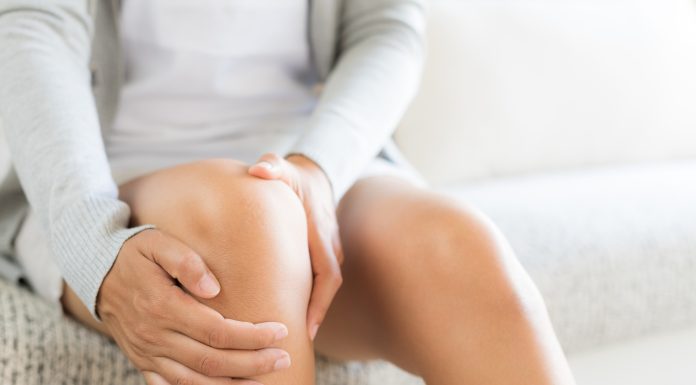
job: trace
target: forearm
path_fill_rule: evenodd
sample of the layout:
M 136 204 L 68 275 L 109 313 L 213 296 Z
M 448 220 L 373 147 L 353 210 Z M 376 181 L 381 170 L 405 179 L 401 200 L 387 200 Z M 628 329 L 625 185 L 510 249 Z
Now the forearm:
M 328 175 L 332 183 L 335 195 L 339 195 L 347 189 L 388 140 L 406 110 L 418 87 L 424 55 L 423 37 L 425 24 L 425 9 L 422 1 L 356 1 L 347 3 L 343 18 L 339 57 L 326 83 L 318 105 L 311 118 L 306 133 L 289 152 L 304 155 L 316 162 Z
M 91 91 L 88 67 L 91 23 L 85 1 L 25 2 L 6 1 L 0 7 L 0 114 L 11 153 L 13 164 L 29 202 L 40 218 L 62 272 L 70 285 L 87 305 L 92 308 L 101 280 L 111 266 L 120 246 L 134 231 L 126 229 L 129 218 L 129 208 L 117 199 L 117 190 L 111 176 L 104 149 L 96 109 Z

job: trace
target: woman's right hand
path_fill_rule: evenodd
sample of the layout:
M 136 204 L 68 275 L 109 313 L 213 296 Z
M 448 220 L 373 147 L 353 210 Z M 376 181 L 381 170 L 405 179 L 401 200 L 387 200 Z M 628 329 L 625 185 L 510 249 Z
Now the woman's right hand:
M 142 371 L 149 385 L 174 384 L 259 384 L 241 379 L 268 373 L 289 366 L 289 356 L 286 351 L 271 347 L 287 335 L 287 329 L 283 324 L 272 322 L 256 324 L 226 319 L 218 312 L 196 300 L 193 296 L 209 299 L 216 296 L 221 289 L 218 282 L 199 255 L 179 241 L 154 228 L 140 232 L 125 242 L 111 270 L 106 277 L 99 292 L 97 307 L 101 319 L 113 338 L 136 367 Z M 177 281 L 187 292 L 177 285 Z

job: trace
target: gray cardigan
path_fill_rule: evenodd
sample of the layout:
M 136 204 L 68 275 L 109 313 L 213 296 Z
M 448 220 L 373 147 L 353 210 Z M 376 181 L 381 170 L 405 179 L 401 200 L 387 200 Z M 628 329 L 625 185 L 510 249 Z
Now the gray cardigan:
M 0 254 L 0 271 L 9 272 L 8 263 L 13 252 L 13 239 L 29 207 L 38 214 L 59 267 L 67 282 L 93 312 L 98 291 L 124 241 L 145 227 L 128 228 L 130 212 L 128 206 L 118 199 L 117 187 L 111 176 L 102 139 L 115 114 L 123 75 L 117 19 L 120 7 L 118 0 L 0 0 L 0 135 L 5 134 L 8 148 L 0 148 L 0 160 L 9 148 L 11 162 L 0 166 Z M 417 88 L 424 54 L 425 0 L 311 0 L 310 39 L 314 63 L 324 83 L 324 89 L 306 131 L 290 152 L 303 154 L 312 159 L 327 173 L 337 195 L 346 190 L 370 161 L 381 151 L 389 153 L 391 135 Z

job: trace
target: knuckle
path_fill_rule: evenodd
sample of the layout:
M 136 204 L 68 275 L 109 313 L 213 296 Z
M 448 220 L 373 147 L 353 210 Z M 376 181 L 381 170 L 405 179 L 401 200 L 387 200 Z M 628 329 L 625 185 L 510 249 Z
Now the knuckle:
M 195 383 L 193 379 L 189 377 L 183 376 L 178 376 L 175 381 L 175 385 L 195 385 Z
M 256 328 L 253 335 L 253 341 L 255 346 L 262 347 L 270 346 L 274 341 L 274 336 L 271 330 Z
M 147 343 L 156 348 L 163 348 L 165 344 L 165 341 L 159 334 L 153 333 L 147 337 Z M 160 349 L 155 349 L 158 350 L 162 350 Z
M 256 374 L 262 374 L 271 372 L 272 370 L 273 361 L 271 359 L 270 355 L 265 355 L 260 353 L 254 355 L 252 362 L 253 369 Z
M 138 324 L 133 328 L 133 332 L 137 338 L 140 342 L 150 346 L 161 346 L 162 342 L 157 332 L 148 326 L 144 324 Z M 140 346 L 140 344 L 135 344 L 135 347 L 144 352 L 145 349 Z
M 261 157 L 265 160 L 273 162 L 279 161 L 281 158 L 275 153 L 271 152 L 267 152 Z
M 136 337 L 142 339 L 142 337 L 148 335 L 149 333 L 149 329 L 146 325 L 142 323 L 139 323 L 133 327 L 133 332 Z
M 159 230 L 155 229 L 149 229 L 143 231 L 139 233 L 142 237 L 143 245 L 147 250 L 152 250 L 156 249 L 156 245 L 160 243 L 162 239 L 163 235 Z
M 185 275 L 189 274 L 196 273 L 200 270 L 201 266 L 198 256 L 194 252 L 189 250 L 184 253 L 181 257 L 178 263 L 178 271 L 179 275 Z
M 134 351 L 127 351 L 124 348 L 124 352 L 134 367 L 141 371 L 148 371 L 152 370 L 152 365 L 143 356 L 139 355 Z
M 132 302 L 132 306 L 136 313 L 140 313 L 140 314 L 149 312 L 149 300 L 144 294 L 140 292 L 133 293 Z
M 142 369 L 145 368 L 143 360 L 143 365 L 141 365 L 136 362 L 136 358 L 142 360 L 149 356 L 150 352 L 147 349 L 145 344 L 139 343 L 132 343 L 129 347 L 129 352 L 132 354 L 128 354 L 129 358 L 133 361 L 136 366 Z
M 211 356 L 206 354 L 207 355 L 202 356 L 199 363 L 199 372 L 207 376 L 213 376 L 217 374 L 219 370 L 221 365 L 219 361 L 215 358 Z
M 212 347 L 222 348 L 227 346 L 227 340 L 226 335 L 219 327 L 214 327 L 209 331 L 208 336 L 208 345 Z
M 151 298 L 148 302 L 149 306 L 148 309 L 148 314 L 154 319 L 161 320 L 167 318 L 167 308 L 165 300 L 158 298 Z

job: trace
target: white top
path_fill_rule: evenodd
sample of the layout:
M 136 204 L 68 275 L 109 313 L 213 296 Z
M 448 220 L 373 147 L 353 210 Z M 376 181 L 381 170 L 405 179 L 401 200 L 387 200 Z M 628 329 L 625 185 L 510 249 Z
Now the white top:
M 0 33 L 0 124 L 11 149 L 12 163 L 0 164 L 0 170 L 12 169 L 0 183 L 0 254 L 13 255 L 16 230 L 23 222 L 29 208 L 37 214 L 44 232 L 37 239 L 50 243 L 51 259 L 57 262 L 65 279 L 95 316 L 95 302 L 101 285 L 125 240 L 144 229 L 128 227 L 129 207 L 118 196 L 102 141 L 114 127 L 99 125 L 109 121 L 118 108 L 113 97 L 121 90 L 123 82 L 116 74 L 121 56 L 121 50 L 89 48 L 109 46 L 118 35 L 112 25 L 115 9 L 100 1 L 97 11 L 72 2 L 34 1 L 31 8 L 44 16 L 28 24 L 26 17 L 0 17 L 1 30 L 13 33 Z M 324 87 L 320 99 L 307 121 L 303 134 L 287 151 L 305 155 L 321 166 L 331 180 L 336 202 L 364 172 L 379 151 L 393 164 L 405 164 L 390 137 L 416 91 L 425 54 L 424 48 L 426 0 L 323 0 L 311 2 L 310 22 L 312 58 Z M 18 14 L 27 10 L 27 0 L 3 0 L 0 4 L 0 15 Z M 91 88 L 87 63 L 93 66 Z M 93 41 L 84 37 L 93 31 Z M 38 47 L 51 47 L 51 55 L 46 50 Z M 7 273 L 0 266 L 0 275 Z
M 147 172 L 184 162 L 213 157 L 231 157 L 253 163 L 265 150 L 284 154 L 291 149 L 307 126 L 307 119 L 315 104 L 315 97 L 310 91 L 314 82 L 307 38 L 307 0 L 128 0 L 124 4 L 121 22 L 123 46 L 127 75 L 115 124 L 104 139 L 114 179 L 119 183 Z M 23 221 L 16 239 L 16 256 L 22 273 L 37 293 L 54 303 L 62 296 L 64 274 L 58 266 L 36 213 L 32 210 Z M 414 172 L 381 159 L 375 159 L 360 173 L 362 177 L 391 174 L 422 184 Z M 0 264 L 0 274 L 6 277 L 19 274 L 17 269 Z M 86 275 L 84 262 L 78 269 L 81 280 Z M 331 149 L 321 141 L 314 144 L 322 150 Z M 89 205 L 87 217 L 93 218 L 94 206 Z M 75 222 L 84 223 L 84 217 L 75 217 Z M 89 309 L 94 309 L 93 302 L 87 302 Z M 80 247 L 85 247 L 80 233 Z M 339 140 L 341 133 L 332 132 Z M 341 140 L 342 144 L 350 147 L 348 142 Z
M 308 0 L 140 0 L 124 2 L 121 21 L 121 36 L 127 75 L 115 124 L 105 141 L 107 152 L 115 179 L 119 182 L 152 170 L 198 159 L 217 157 L 230 157 L 253 163 L 264 151 L 285 152 L 296 141 L 317 99 L 311 90 L 315 79 L 310 59 L 308 36 Z

